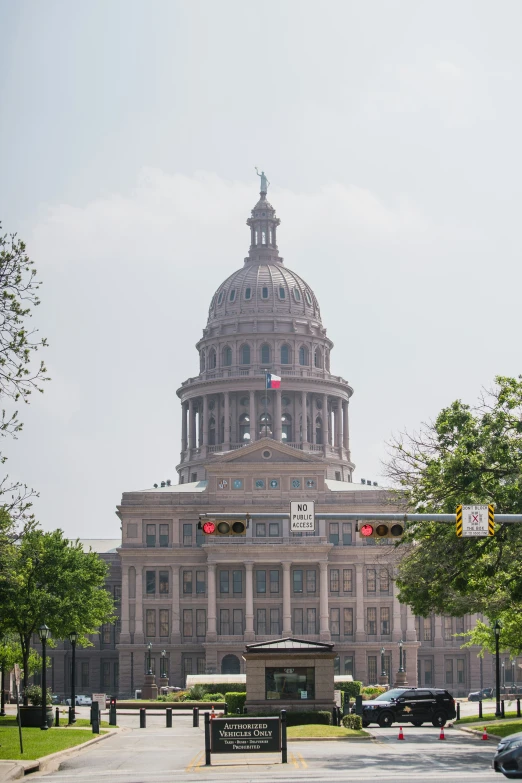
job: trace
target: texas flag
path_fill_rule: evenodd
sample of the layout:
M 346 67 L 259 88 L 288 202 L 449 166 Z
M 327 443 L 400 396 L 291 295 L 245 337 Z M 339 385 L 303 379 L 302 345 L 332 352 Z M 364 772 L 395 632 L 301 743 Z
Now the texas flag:
M 266 389 L 276 389 L 280 387 L 281 381 L 281 377 L 270 373 L 266 373 Z

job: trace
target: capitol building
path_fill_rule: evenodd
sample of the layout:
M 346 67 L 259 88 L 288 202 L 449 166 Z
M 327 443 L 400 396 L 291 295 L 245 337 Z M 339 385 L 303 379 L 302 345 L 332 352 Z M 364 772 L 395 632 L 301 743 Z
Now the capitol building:
M 178 391 L 182 433 L 177 485 L 165 482 L 146 490 L 124 492 L 117 513 L 121 521 L 122 541 L 90 543 L 112 567 L 108 586 L 118 600 L 118 624 L 102 628 L 94 649 L 77 650 L 77 692 L 102 691 L 126 696 L 143 687 L 148 643 L 156 678 L 165 673 L 170 685 L 184 686 L 188 674 L 244 672 L 244 644 L 284 637 L 334 642 L 335 672 L 374 685 L 381 674 L 381 659 L 392 683 L 399 668 L 400 641 L 409 685 L 446 687 L 456 696 L 493 683 L 490 655 L 482 663 L 475 649 L 461 649 L 462 640 L 453 636 L 474 626 L 474 616 L 415 618 L 408 607 L 399 603 L 394 580 L 392 546 L 359 536 L 355 520 L 321 518 L 321 514 L 396 512 L 393 495 L 370 481 L 354 481 L 349 425 L 353 387 L 334 371 L 333 349 L 313 287 L 284 263 L 278 248 L 280 221 L 267 197 L 267 181 L 262 175 L 260 196 L 247 221 L 250 243 L 247 258 L 215 289 L 194 359 L 194 376 L 182 381 Z M 199 527 L 200 514 L 252 514 L 245 535 L 207 536 Z M 291 500 L 315 502 L 316 526 L 313 532 L 291 532 L 288 514 Z M 69 689 L 68 643 L 53 651 L 53 691 Z M 282 379 L 278 388 L 266 388 L 266 374 Z

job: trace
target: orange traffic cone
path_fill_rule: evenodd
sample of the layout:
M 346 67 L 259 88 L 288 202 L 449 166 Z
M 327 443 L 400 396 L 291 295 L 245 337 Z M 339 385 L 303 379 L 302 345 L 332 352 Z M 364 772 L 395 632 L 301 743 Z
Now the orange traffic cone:
M 482 740 L 488 740 L 487 728 L 488 727 L 484 726 L 483 734 L 482 736 Z
M 403 733 L 403 729 L 401 726 L 399 730 L 398 740 L 405 740 L 405 738 Z
M 445 740 L 444 727 L 442 724 L 440 731 L 439 740 Z
M 214 705 L 212 705 L 210 719 L 211 720 L 215 719 L 215 712 Z

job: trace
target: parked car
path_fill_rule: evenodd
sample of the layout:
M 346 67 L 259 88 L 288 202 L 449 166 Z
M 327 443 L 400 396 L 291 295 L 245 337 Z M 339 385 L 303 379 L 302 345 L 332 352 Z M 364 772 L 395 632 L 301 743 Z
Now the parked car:
M 492 698 L 494 694 L 494 688 L 484 688 L 478 691 L 469 693 L 468 696 L 468 701 L 479 701 L 485 699 Z
M 52 704 L 57 705 L 57 704 L 61 704 L 61 700 L 60 696 L 56 694 L 52 694 L 51 698 Z
M 497 751 L 492 763 L 492 767 L 496 772 L 500 772 L 510 779 L 522 778 L 522 731 L 502 738 L 497 747 Z
M 381 694 L 372 701 L 362 701 L 362 723 L 365 728 L 372 723 L 376 723 L 381 727 L 391 726 L 394 722 L 411 723 L 415 726 L 420 726 L 424 723 L 431 722 L 433 726 L 442 726 L 456 717 L 455 701 L 448 691 L 439 689 L 403 688 L 395 688 Z M 356 712 L 354 706 L 351 712 Z
M 92 706 L 92 701 L 91 697 L 84 695 L 76 695 L 75 700 L 75 706 Z M 64 701 L 69 707 L 71 704 L 71 699 L 69 698 Z

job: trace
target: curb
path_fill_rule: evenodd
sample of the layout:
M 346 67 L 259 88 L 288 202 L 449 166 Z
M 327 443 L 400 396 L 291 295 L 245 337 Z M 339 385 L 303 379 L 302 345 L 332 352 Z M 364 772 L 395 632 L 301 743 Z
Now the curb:
M 463 726 L 454 726 L 453 728 L 466 733 L 474 735 L 482 739 L 483 730 L 467 728 Z M 500 741 L 502 738 L 498 735 L 493 734 L 488 732 L 488 740 Z
M 374 735 L 370 734 L 366 736 L 324 737 L 288 737 L 286 742 L 298 742 L 335 741 L 335 742 L 339 741 L 343 742 L 348 741 L 366 741 L 375 739 Z

